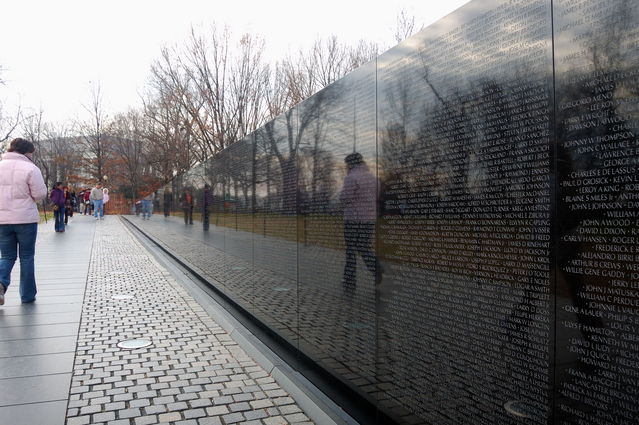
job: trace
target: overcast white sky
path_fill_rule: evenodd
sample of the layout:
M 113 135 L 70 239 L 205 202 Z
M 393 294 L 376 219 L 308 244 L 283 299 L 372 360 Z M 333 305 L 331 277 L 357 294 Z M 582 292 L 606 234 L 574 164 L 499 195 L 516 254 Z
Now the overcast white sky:
M 336 35 L 342 41 L 355 43 L 359 38 L 390 46 L 398 14 L 403 9 L 416 18 L 416 22 L 426 26 L 465 4 L 469 0 L 387 0 L 381 3 L 368 0 L 324 0 L 310 1 L 288 0 L 23 0 L 8 0 L 2 4 L 0 15 L 0 64 L 5 85 L 0 87 L 0 100 L 10 109 L 21 103 L 23 108 L 43 109 L 47 121 L 61 121 L 83 117 L 82 103 L 88 104 L 91 82 L 100 81 L 106 109 L 110 115 L 139 105 L 138 93 L 145 83 L 151 62 L 158 57 L 161 46 L 179 43 L 187 38 L 191 25 L 206 26 L 213 22 L 219 25 L 228 25 L 236 35 L 246 31 L 264 36 L 268 56 L 275 59 L 309 45 L 320 36 Z

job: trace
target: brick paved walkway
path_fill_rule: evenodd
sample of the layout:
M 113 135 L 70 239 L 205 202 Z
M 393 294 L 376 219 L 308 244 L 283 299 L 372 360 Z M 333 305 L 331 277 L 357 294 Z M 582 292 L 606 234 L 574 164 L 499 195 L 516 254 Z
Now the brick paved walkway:
M 90 263 L 67 411 L 67 425 L 88 424 L 129 425 L 162 424 L 190 425 L 229 424 L 263 425 L 312 423 L 291 398 L 264 369 L 254 362 L 175 280 L 128 231 L 116 216 L 97 223 Z M 153 344 L 147 348 L 128 350 L 118 348 L 117 343 L 132 338 L 148 338 Z M 131 299 L 114 300 L 113 295 L 133 295 Z

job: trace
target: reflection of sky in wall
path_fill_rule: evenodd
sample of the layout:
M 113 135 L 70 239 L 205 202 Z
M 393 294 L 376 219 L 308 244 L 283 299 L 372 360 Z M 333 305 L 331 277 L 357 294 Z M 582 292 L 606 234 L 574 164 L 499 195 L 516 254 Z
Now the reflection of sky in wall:
M 602 58 L 617 53 L 626 58 L 637 55 L 637 46 L 634 42 L 637 38 L 638 29 L 635 24 L 639 14 L 639 2 L 619 0 L 612 2 L 595 2 L 586 11 L 582 8 L 570 8 L 565 1 L 555 2 L 555 27 L 556 37 L 555 42 L 556 68 L 560 72 L 592 66 L 593 62 L 593 52 L 590 46 L 594 46 Z M 624 43 L 624 39 L 633 40 L 632 44 Z M 621 40 L 615 37 L 621 35 Z
M 523 2 L 510 6 L 509 2 L 491 0 L 470 3 L 380 56 L 378 78 L 380 102 L 380 122 L 385 125 L 384 121 L 407 122 L 406 132 L 415 135 L 423 121 L 418 118 L 424 114 L 424 106 L 440 104 L 439 95 L 443 98 L 476 89 L 481 81 L 515 82 L 531 76 L 530 63 L 535 60 L 550 72 L 550 36 L 551 30 L 549 1 L 541 0 Z M 511 16 L 506 19 L 498 19 L 501 15 Z M 404 103 L 410 106 L 402 110 Z M 537 75 L 545 74 L 538 69 Z

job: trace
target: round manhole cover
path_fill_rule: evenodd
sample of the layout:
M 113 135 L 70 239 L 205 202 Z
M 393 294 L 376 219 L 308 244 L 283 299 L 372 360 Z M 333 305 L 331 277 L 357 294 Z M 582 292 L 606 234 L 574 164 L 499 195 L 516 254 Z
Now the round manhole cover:
M 524 401 L 518 400 L 512 400 L 505 403 L 504 407 L 507 412 L 516 417 L 523 418 L 533 418 L 535 414 L 534 407 Z
M 147 339 L 132 339 L 128 340 L 122 341 L 117 344 L 117 347 L 124 349 L 135 349 L 144 348 L 149 346 L 152 345 L 152 341 Z
M 285 292 L 290 290 L 290 288 L 286 287 L 273 287 L 272 290 L 278 292 Z
M 127 294 L 115 294 L 110 297 L 114 300 L 123 300 L 132 299 L 134 298 L 133 295 Z

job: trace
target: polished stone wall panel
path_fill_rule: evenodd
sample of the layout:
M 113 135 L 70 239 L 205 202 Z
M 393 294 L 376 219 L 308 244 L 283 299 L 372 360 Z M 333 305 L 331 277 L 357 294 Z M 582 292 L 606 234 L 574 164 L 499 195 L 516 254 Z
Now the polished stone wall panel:
M 638 245 L 639 193 L 638 114 L 639 5 L 629 0 L 474 0 L 291 109 L 209 160 L 175 179 L 161 194 L 161 209 L 190 187 L 196 199 L 196 225 L 154 236 L 197 268 L 212 283 L 330 374 L 376 407 L 379 424 L 633 424 L 639 421 L 637 382 L 639 375 L 639 258 Z M 343 159 L 358 151 L 366 165 L 352 173 Z M 209 229 L 204 228 L 205 183 L 211 186 Z M 166 223 L 180 223 L 181 217 L 168 217 Z
M 608 2 L 584 1 L 578 3 L 562 0 L 555 2 L 555 49 L 557 108 L 558 192 L 559 252 L 557 268 L 557 347 L 555 388 L 558 424 L 596 423 L 604 425 L 637 423 L 639 419 L 637 384 L 639 375 L 639 347 L 637 335 L 639 319 L 639 258 L 637 254 L 639 205 L 638 169 L 639 99 L 637 95 L 639 49 L 638 42 L 639 3 L 621 0 Z
M 380 250 L 386 270 L 379 291 L 380 378 L 391 400 L 403 400 L 410 412 L 430 423 L 458 424 L 479 412 L 486 423 L 517 423 L 517 419 L 505 408 L 515 403 L 525 407 L 532 423 L 545 423 L 550 415 L 550 289 L 551 120 L 552 88 L 550 7 L 546 1 L 494 2 L 474 3 L 378 58 L 378 134 L 383 208 Z M 528 354 L 523 358 L 519 354 L 523 348 Z

